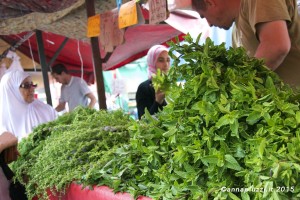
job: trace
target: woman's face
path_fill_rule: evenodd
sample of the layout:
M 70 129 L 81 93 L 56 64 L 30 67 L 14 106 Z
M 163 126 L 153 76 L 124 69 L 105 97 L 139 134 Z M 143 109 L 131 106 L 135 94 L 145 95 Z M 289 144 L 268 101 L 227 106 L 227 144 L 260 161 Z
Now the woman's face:
M 170 67 L 170 58 L 167 51 L 162 51 L 159 56 L 156 63 L 156 68 L 161 70 L 161 72 L 166 73 L 167 73 Z
M 25 102 L 30 103 L 32 103 L 34 101 L 34 97 L 35 89 L 37 86 L 32 83 L 32 81 L 31 77 L 28 77 L 24 79 L 19 88 L 21 94 L 25 101 Z

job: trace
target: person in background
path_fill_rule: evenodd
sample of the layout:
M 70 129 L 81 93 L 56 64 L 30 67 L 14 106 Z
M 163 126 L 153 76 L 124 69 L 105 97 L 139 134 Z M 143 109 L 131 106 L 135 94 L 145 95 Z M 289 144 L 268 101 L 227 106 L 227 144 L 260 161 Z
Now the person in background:
M 74 109 L 78 106 L 83 106 L 85 107 L 94 108 L 94 107 L 96 103 L 96 99 L 95 97 L 84 80 L 78 77 L 73 76 L 69 74 L 67 69 L 66 68 L 63 64 L 57 64 L 52 67 L 52 75 L 56 81 L 62 84 L 61 89 L 61 95 L 59 101 L 59 103 L 55 109 L 59 112 L 65 110 L 66 106 L 66 103 L 68 103 L 69 111 L 75 110 Z
M 21 70 L 16 70 L 14 71 L 10 71 L 4 74 L 0 83 L 0 157 L 0 162 L 1 166 L 0 171 L 0 199 L 3 200 L 16 199 L 21 200 L 26 199 L 25 190 L 21 191 L 20 188 L 15 190 L 9 186 L 11 186 L 11 181 L 14 173 L 9 169 L 8 164 L 4 156 L 7 151 L 12 151 L 12 155 L 13 159 L 17 157 L 17 152 L 16 148 L 17 142 L 28 136 L 28 134 L 32 132 L 33 128 L 39 125 L 53 120 L 57 118 L 57 112 L 51 106 L 46 104 L 39 100 L 34 98 L 35 89 L 37 85 L 33 83 L 29 74 Z
M 149 79 L 141 83 L 138 87 L 136 94 L 136 99 L 138 115 L 138 118 L 141 119 L 145 112 L 145 109 L 147 109 L 151 115 L 152 115 L 163 109 L 163 107 L 167 104 L 165 100 L 165 95 L 161 90 L 155 91 L 155 90 L 152 84 L 152 76 L 157 73 L 157 69 L 160 69 L 162 73 L 167 73 L 170 67 L 170 58 L 168 54 L 168 50 L 165 46 L 161 45 L 153 45 L 149 50 L 147 54 L 148 75 Z
M 233 35 L 233 47 L 237 47 L 241 46 L 245 48 L 249 56 L 263 59 L 267 67 L 271 70 L 275 71 L 281 78 L 284 82 L 289 84 L 293 87 L 300 87 L 300 81 L 300 24 L 298 13 L 297 0 L 242 0 L 192 0 L 192 8 L 199 13 L 201 17 L 206 19 L 210 26 L 216 26 L 228 30 L 234 22 Z

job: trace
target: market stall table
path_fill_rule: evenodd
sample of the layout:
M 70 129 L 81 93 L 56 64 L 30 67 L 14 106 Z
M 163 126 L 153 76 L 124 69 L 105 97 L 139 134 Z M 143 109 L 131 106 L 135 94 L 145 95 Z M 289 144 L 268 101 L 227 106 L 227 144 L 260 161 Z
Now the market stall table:
M 48 192 L 49 200 L 101 200 L 132 200 L 134 199 L 129 193 L 125 193 L 117 192 L 119 193 L 114 193 L 112 189 L 106 186 L 93 186 L 93 190 L 89 189 L 89 187 L 83 188 L 82 189 L 82 185 L 79 185 L 75 183 L 72 183 L 64 195 L 60 196 L 59 194 L 53 194 L 49 189 Z M 142 196 L 138 198 L 136 199 L 138 200 L 151 200 L 151 198 Z M 38 200 L 39 198 L 38 199 L 37 197 L 32 200 Z

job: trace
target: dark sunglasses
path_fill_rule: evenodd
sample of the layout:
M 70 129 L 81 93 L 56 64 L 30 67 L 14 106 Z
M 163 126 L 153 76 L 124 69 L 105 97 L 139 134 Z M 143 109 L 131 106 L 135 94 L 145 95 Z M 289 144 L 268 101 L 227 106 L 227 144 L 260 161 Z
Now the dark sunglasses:
M 36 88 L 37 86 L 37 84 L 33 84 L 33 82 L 29 82 L 31 83 L 25 83 L 20 85 L 20 88 L 28 89 L 32 88 Z

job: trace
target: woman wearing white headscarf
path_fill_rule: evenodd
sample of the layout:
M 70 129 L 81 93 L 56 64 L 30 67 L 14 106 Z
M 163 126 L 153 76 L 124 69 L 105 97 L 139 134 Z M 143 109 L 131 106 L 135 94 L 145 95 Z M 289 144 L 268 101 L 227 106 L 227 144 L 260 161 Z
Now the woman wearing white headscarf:
M 166 104 L 165 98 L 165 94 L 160 91 L 155 91 L 152 85 L 152 76 L 157 73 L 157 69 L 160 69 L 163 73 L 167 73 L 170 67 L 170 58 L 168 54 L 168 50 L 165 46 L 161 45 L 153 45 L 149 50 L 147 54 L 148 74 L 149 79 L 141 83 L 138 87 L 136 94 L 136 99 L 138 114 L 138 118 L 141 119 L 142 115 L 144 115 L 146 108 L 152 116 L 153 115 L 163 108 Z
M 57 118 L 57 113 L 51 106 L 46 104 L 41 101 L 34 98 L 35 89 L 37 85 L 34 85 L 31 78 L 29 74 L 21 70 L 7 72 L 2 78 L 0 84 L 0 135 L 7 134 L 14 135 L 17 140 L 19 141 L 30 133 L 32 132 L 33 128 L 39 125 L 39 124 L 48 122 Z M 12 177 L 12 173 L 7 166 L 7 163 L 4 163 L 3 152 L 1 152 L 0 184 L 0 196 L 2 200 L 10 199 L 8 190 L 9 186 L 9 181 Z

